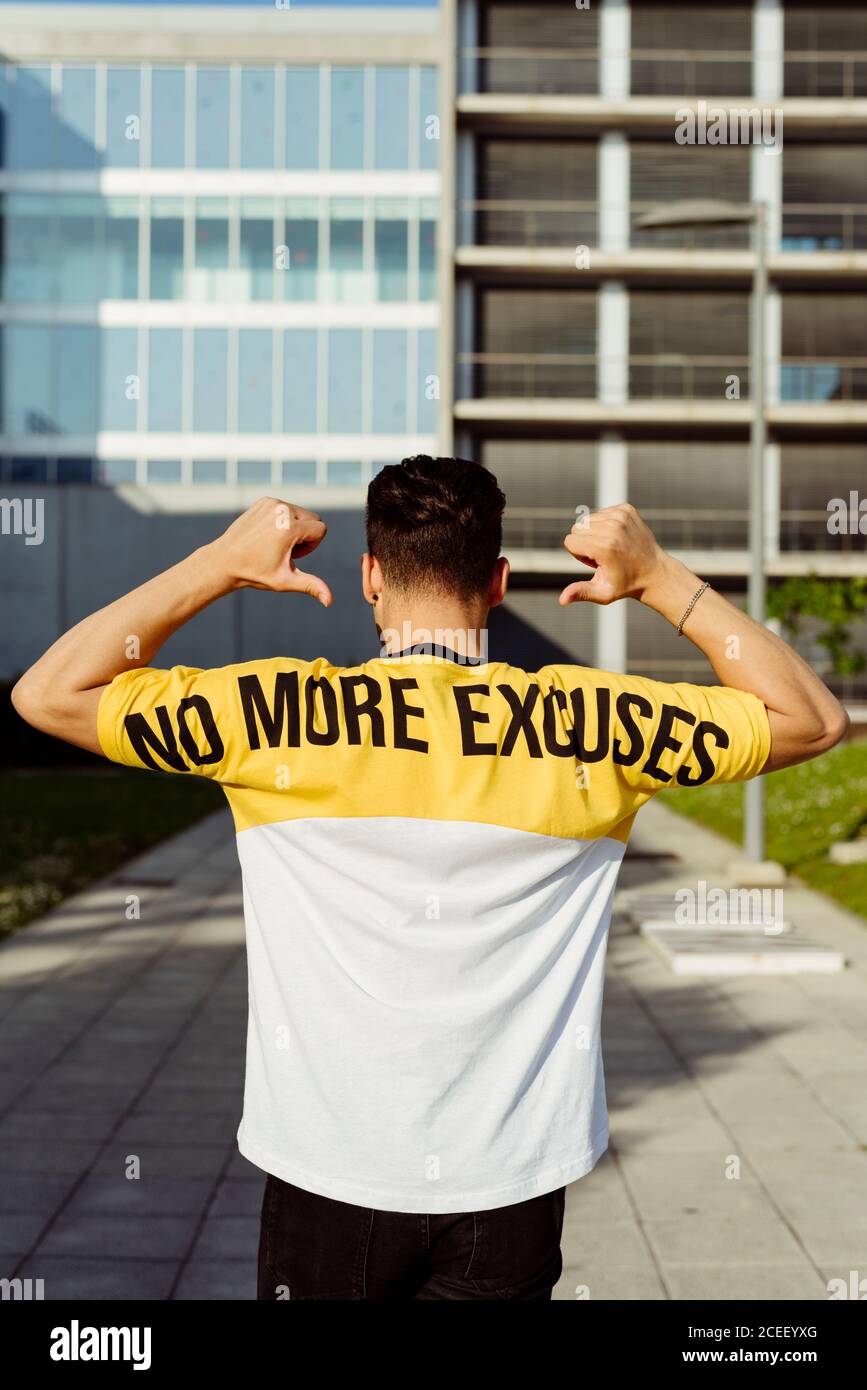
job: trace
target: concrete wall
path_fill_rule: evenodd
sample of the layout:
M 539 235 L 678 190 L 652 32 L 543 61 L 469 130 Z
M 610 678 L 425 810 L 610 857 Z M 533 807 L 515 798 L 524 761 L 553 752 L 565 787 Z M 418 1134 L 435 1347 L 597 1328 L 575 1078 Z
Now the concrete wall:
M 200 511 L 157 509 L 155 502 L 166 490 L 85 486 L 27 486 L 15 484 L 6 487 L 5 495 L 44 502 L 44 538 L 41 544 L 27 545 L 23 534 L 0 534 L 0 678 L 10 679 L 31 664 L 65 629 L 216 537 L 253 496 L 230 501 L 224 488 L 222 507 L 212 501 L 217 489 L 208 489 Z M 309 659 L 321 655 L 343 665 L 377 656 L 378 646 L 370 611 L 360 592 L 359 559 L 365 548 L 362 504 L 339 508 L 316 495 L 297 499 L 326 517 L 330 531 L 320 550 L 303 564 L 323 577 L 333 589 L 336 603 L 327 611 L 307 597 L 245 590 L 217 602 L 177 633 L 160 652 L 158 665 L 213 666 L 283 654 Z M 558 609 L 554 589 L 544 595 L 516 592 L 511 603 L 491 616 L 490 657 L 534 667 L 556 660 L 593 662 L 591 632 L 585 614 Z M 191 501 L 177 494 L 178 504 Z
M 26 667 L 64 630 L 91 612 L 173 564 L 223 531 L 232 514 L 211 509 L 199 513 L 157 512 L 133 505 L 112 489 L 89 486 L 40 487 L 31 491 L 17 483 L 7 490 L 24 499 L 30 496 L 44 498 L 45 535 L 42 545 L 27 545 L 22 535 L 0 534 L 0 592 L 3 596 L 0 626 L 0 675 L 7 678 Z M 329 537 L 316 557 L 318 571 L 334 589 L 335 605 L 327 611 L 307 597 L 246 590 L 217 602 L 171 639 L 160 656 L 160 664 L 216 665 L 282 653 L 310 658 L 322 654 L 340 662 L 363 659 L 375 653 L 375 635 L 369 611 L 360 594 L 358 559 L 364 548 L 361 510 L 342 510 L 328 515 Z

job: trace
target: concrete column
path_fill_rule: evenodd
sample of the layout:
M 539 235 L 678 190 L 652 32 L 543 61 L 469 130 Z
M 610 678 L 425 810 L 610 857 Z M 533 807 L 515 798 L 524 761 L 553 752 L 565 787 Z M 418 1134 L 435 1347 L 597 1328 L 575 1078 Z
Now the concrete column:
M 753 51 L 754 95 L 757 101 L 776 110 L 780 107 L 783 90 L 784 66 L 784 13 L 780 0 L 756 0 L 753 16 Z M 779 250 L 781 233 L 782 175 L 782 145 L 754 144 L 751 148 L 751 199 L 767 204 L 766 243 L 768 252 L 772 254 Z M 778 139 L 783 140 L 784 129 L 779 132 Z M 772 128 L 777 132 L 777 117 Z
M 614 282 L 601 285 L 597 298 L 597 398 L 612 405 L 625 402 L 628 397 L 629 300 L 625 284 Z M 599 248 L 608 251 L 624 251 L 629 247 L 630 153 L 627 138 L 620 132 L 604 132 L 599 140 L 598 155 Z M 618 101 L 630 95 L 630 9 L 625 0 L 603 0 L 600 12 L 600 95 Z M 597 455 L 597 509 L 627 500 L 628 495 L 626 441 L 615 433 L 606 433 L 599 439 Z M 596 610 L 596 664 L 600 669 L 625 672 L 627 656 L 626 603 L 622 602 Z
M 599 75 L 600 95 L 611 100 L 622 100 L 630 95 L 630 72 L 631 12 L 628 0 L 602 0 L 599 13 L 599 31 L 600 64 Z
M 780 443 L 773 441 L 766 444 L 764 459 L 764 510 L 765 552 L 767 560 L 773 560 L 780 554 L 781 474 Z
M 470 353 L 474 350 L 475 336 L 475 298 L 473 284 L 469 281 L 465 280 L 458 283 L 455 290 L 455 354 Z M 471 364 L 460 364 L 456 362 L 454 376 L 456 399 L 466 399 L 473 396 L 473 373 Z
M 624 502 L 628 497 L 628 466 L 626 441 L 615 433 L 606 433 L 599 439 L 597 457 L 597 509 Z M 627 653 L 627 604 L 625 600 L 596 610 L 596 666 L 603 670 L 621 672 L 626 671 Z
M 629 300 L 625 285 L 617 281 L 600 285 L 597 296 L 597 396 L 604 404 L 623 404 L 628 398 Z
M 756 0 L 753 13 L 754 97 L 763 105 L 780 108 L 784 85 L 784 7 L 780 0 Z M 765 203 L 766 209 L 766 248 L 770 255 L 780 250 L 782 231 L 782 148 L 758 144 L 751 148 L 751 199 Z M 764 449 L 764 533 L 766 558 L 770 559 L 779 554 L 781 469 L 779 443 L 769 439 Z M 782 304 L 779 290 L 772 285 L 767 293 L 765 325 L 765 390 L 768 405 L 779 403 L 781 391 Z
M 630 238 L 630 149 L 626 138 L 621 132 L 605 132 L 600 138 L 598 146 L 597 189 L 599 209 L 598 244 L 602 250 L 616 252 L 628 250 Z
M 752 43 L 754 63 L 753 74 L 753 84 L 754 96 L 761 101 L 774 102 L 782 98 L 784 81 L 784 7 L 780 0 L 755 0 L 752 25 Z
M 778 288 L 772 287 L 767 291 L 765 314 L 765 382 L 766 400 L 769 405 L 780 404 L 781 388 L 782 315 L 782 298 Z
M 440 127 L 440 213 L 438 225 L 438 288 L 439 310 L 438 367 L 440 394 L 438 422 L 439 451 L 443 455 L 452 455 L 454 422 L 455 314 L 455 268 L 454 264 L 456 181 L 456 78 L 457 56 L 457 0 L 442 0 L 441 9 L 439 84 Z
M 480 30 L 478 5 L 477 0 L 460 0 L 457 21 L 458 60 L 457 77 L 457 90 L 461 93 L 475 93 L 479 90 L 478 73 L 479 63 L 473 51 L 479 47 L 479 36 Z

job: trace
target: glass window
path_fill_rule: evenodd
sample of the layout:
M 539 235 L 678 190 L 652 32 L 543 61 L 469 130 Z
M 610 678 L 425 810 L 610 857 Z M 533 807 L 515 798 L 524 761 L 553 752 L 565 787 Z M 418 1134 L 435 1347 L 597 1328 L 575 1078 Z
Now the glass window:
M 227 392 L 228 330 L 217 328 L 194 329 L 193 359 L 194 363 L 193 409 L 193 430 L 205 432 L 221 432 L 227 429 Z
M 54 164 L 51 74 L 49 67 L 23 67 L 16 68 L 12 100 L 12 113 L 9 158 L 10 168 L 29 170 L 50 169 Z
M 418 376 L 417 429 L 419 433 L 436 434 L 438 423 L 439 383 L 437 353 L 437 330 L 425 329 L 418 332 Z
M 194 484 L 221 484 L 227 481 L 227 466 L 225 461 L 217 460 L 192 460 L 192 480 Z
M 374 161 L 376 169 L 407 169 L 409 162 L 409 70 L 402 67 L 377 67 L 375 71 L 375 106 Z
M 54 416 L 51 386 L 51 329 L 45 325 L 9 324 L 4 333 L 4 349 L 3 378 L 5 401 L 3 413 L 4 429 L 12 435 L 40 434 L 57 431 L 57 423 Z
M 420 113 L 418 137 L 418 164 L 421 169 L 435 169 L 439 166 L 440 130 L 438 87 L 438 74 L 436 68 L 424 66 L 420 72 Z
M 101 251 L 101 200 L 95 197 L 58 195 L 55 200 L 59 244 L 62 249 L 62 266 L 58 281 L 58 297 L 61 303 L 93 303 L 101 298 L 103 281 L 103 259 Z
M 195 218 L 195 236 L 194 267 L 191 286 L 191 299 L 212 302 L 227 298 L 230 282 L 228 274 L 229 258 L 229 207 L 227 199 L 200 199 L 196 201 Z
M 272 426 L 272 334 L 270 329 L 240 329 L 238 336 L 238 431 L 269 433 Z
M 185 164 L 185 91 L 186 73 L 183 67 L 155 68 L 151 76 L 151 166 L 161 168 L 183 168 Z
M 228 69 L 200 66 L 196 73 L 196 167 L 204 169 L 227 169 L 229 165 L 230 90 Z
M 288 169 L 317 169 L 319 165 L 319 85 L 320 77 L 318 67 L 287 68 L 285 72 L 285 101 L 286 117 L 285 140 L 285 164 Z
M 360 461 L 341 461 L 328 461 L 326 467 L 326 480 L 329 485 L 344 486 L 359 485 L 362 481 L 362 466 Z
M 271 67 L 243 68 L 241 75 L 241 141 L 240 160 L 242 168 L 270 169 L 274 167 L 274 72 Z
M 141 90 L 140 71 L 136 68 L 109 67 L 107 71 L 106 88 L 106 140 L 105 163 L 112 167 L 138 167 L 140 160 L 141 138 Z
M 94 479 L 94 464 L 92 458 L 69 457 L 57 459 L 57 482 L 63 484 L 75 483 L 82 484 L 91 484 Z
M 136 299 L 138 295 L 139 208 L 137 198 L 108 198 L 103 200 L 104 219 L 103 272 L 103 294 L 110 299 Z
M 360 169 L 364 167 L 364 71 L 360 68 L 332 68 L 331 77 L 331 169 Z
M 33 482 L 42 483 L 47 481 L 48 471 L 48 460 L 43 456 L 24 456 L 12 458 L 11 463 L 11 480 L 17 482 Z
M 180 199 L 156 198 L 151 202 L 150 227 L 150 299 L 178 299 L 184 296 L 183 281 L 183 205 Z
M 318 380 L 317 359 L 318 344 L 316 329 L 290 329 L 283 332 L 283 433 L 311 434 L 317 432 L 317 384 Z
M 333 199 L 330 208 L 330 266 L 327 298 L 332 300 L 356 302 L 371 298 L 370 289 L 364 267 L 364 205 L 362 199 Z
M 419 232 L 419 256 L 418 277 L 419 285 L 418 292 L 420 300 L 435 300 L 437 296 L 436 237 L 438 206 L 434 200 L 423 200 L 420 205 Z
M 73 435 L 94 433 L 98 430 L 99 380 L 99 329 L 94 326 L 60 324 L 56 326 L 56 394 L 55 417 L 59 430 Z
M 60 168 L 70 170 L 93 169 L 97 164 L 95 121 L 96 95 L 95 70 L 91 68 L 63 67 L 59 100 L 58 121 L 58 160 Z
M 272 199 L 242 199 L 240 213 L 240 271 L 237 296 L 242 302 L 257 301 L 272 301 L 275 297 L 275 267 L 274 204 Z
M 134 459 L 106 459 L 98 461 L 97 468 L 98 480 L 107 485 L 114 485 L 126 483 L 134 483 L 136 479 L 136 464 Z
M 147 483 L 163 483 L 180 484 L 182 475 L 181 462 L 177 460 L 149 460 L 147 464 Z
M 407 427 L 407 333 L 403 330 L 375 330 L 373 334 L 373 431 L 377 433 L 403 433 Z
M 319 206 L 317 200 L 303 199 L 290 199 L 286 206 L 284 241 L 283 249 L 278 248 L 277 264 L 281 271 L 285 301 L 313 301 L 317 296 L 319 253 Z
M 179 431 L 182 427 L 182 386 L 183 364 L 182 330 L 171 328 L 149 330 L 147 389 L 148 410 L 147 425 L 149 431 Z
M 315 484 L 317 468 L 315 461 L 285 460 L 282 465 L 282 482 L 292 484 Z
M 406 299 L 408 286 L 408 206 L 405 200 L 378 200 L 375 206 L 374 251 L 377 299 L 383 301 L 397 301 Z
M 138 402 L 140 395 L 140 382 L 138 366 L 138 330 L 133 327 L 110 327 L 101 329 L 101 389 L 100 428 L 104 430 L 136 430 Z
M 272 475 L 272 466 L 270 461 L 248 460 L 239 460 L 237 466 L 237 481 L 242 484 L 260 485 L 266 487 L 270 486 Z
M 54 268 L 57 262 L 55 250 L 56 240 L 55 199 L 49 195 L 8 196 L 6 200 L 6 249 L 2 292 L 5 299 L 18 303 L 43 303 L 54 298 Z
M 329 334 L 328 369 L 328 433 L 360 433 L 362 429 L 362 331 L 354 329 L 333 329 Z

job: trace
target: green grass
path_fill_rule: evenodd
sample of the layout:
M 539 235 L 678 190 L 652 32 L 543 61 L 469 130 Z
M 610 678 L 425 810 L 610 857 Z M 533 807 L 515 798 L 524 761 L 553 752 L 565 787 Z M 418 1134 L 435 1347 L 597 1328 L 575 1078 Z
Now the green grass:
M 30 772 L 0 770 L 0 936 L 13 931 L 145 849 L 192 824 L 225 802 L 220 789 L 206 780 L 99 767 L 94 770 L 49 769 Z
M 867 917 L 867 864 L 844 866 L 829 864 L 825 856 L 831 843 L 855 836 L 867 823 L 867 742 L 856 742 L 838 747 L 817 760 L 771 774 L 767 777 L 767 857 L 780 862 L 791 872 L 851 910 Z M 734 841 L 741 840 L 743 786 L 712 786 L 692 791 L 678 789 L 661 793 L 665 805 Z

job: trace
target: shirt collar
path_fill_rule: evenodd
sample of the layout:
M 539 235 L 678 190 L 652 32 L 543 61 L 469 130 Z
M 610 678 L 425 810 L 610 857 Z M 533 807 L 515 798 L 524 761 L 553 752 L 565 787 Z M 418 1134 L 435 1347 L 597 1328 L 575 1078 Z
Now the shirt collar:
M 425 655 L 437 657 L 461 666 L 477 666 L 486 664 L 485 659 L 477 656 L 461 655 L 448 648 L 432 642 L 424 643 L 415 644 L 396 653 L 381 653 L 381 659 L 386 660 L 390 659 L 394 660 L 417 655 Z

